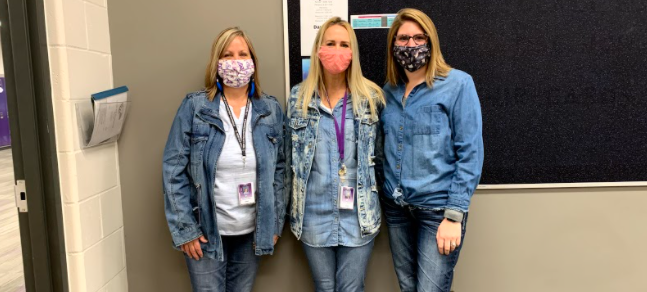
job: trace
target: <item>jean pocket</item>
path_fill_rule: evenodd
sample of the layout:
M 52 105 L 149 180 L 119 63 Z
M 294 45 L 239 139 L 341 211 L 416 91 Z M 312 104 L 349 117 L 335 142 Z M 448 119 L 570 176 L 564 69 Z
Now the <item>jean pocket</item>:
M 436 210 L 416 207 L 413 211 L 415 217 L 416 217 L 423 227 L 430 228 L 435 231 L 436 231 L 441 222 L 444 220 L 444 210 Z
M 398 218 L 400 217 L 405 218 L 406 216 L 406 212 L 405 208 L 400 206 L 393 201 L 392 199 L 388 198 L 380 197 L 383 212 L 387 217 L 387 222 L 390 222 L 389 219 Z

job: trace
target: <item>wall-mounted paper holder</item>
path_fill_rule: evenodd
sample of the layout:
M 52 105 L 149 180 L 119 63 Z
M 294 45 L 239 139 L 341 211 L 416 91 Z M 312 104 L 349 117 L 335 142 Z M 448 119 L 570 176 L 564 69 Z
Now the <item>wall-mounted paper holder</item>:
M 121 87 L 98 93 L 92 95 L 91 101 L 82 101 L 75 104 L 79 134 L 80 145 L 82 149 L 110 143 L 117 141 L 121 134 L 130 105 L 127 94 L 128 89 L 125 85 Z

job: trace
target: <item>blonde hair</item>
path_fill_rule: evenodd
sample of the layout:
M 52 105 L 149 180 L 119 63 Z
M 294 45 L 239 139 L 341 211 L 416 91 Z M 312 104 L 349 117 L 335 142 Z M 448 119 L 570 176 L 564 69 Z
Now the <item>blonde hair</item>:
M 236 37 L 242 37 L 248 46 L 250 54 L 254 64 L 255 68 L 252 78 L 254 83 L 255 89 L 253 96 L 257 98 L 261 96 L 262 89 L 261 91 L 258 69 L 259 65 L 255 51 L 251 42 L 245 33 L 237 27 L 231 27 L 222 31 L 214 41 L 213 43 L 209 62 L 206 69 L 205 78 L 205 88 L 209 100 L 212 101 L 219 91 L 216 84 L 218 78 L 218 62 L 222 55 Z M 251 88 L 250 84 L 248 87 L 248 93 Z
M 338 17 L 333 17 L 325 22 L 321 27 L 318 32 L 315 39 L 311 54 L 311 64 L 307 78 L 302 83 L 297 94 L 298 96 L 297 104 L 301 104 L 303 117 L 306 116 L 308 107 L 314 94 L 320 89 L 324 88 L 323 71 L 324 69 L 318 57 L 318 52 L 323 43 L 323 35 L 328 28 L 334 25 L 339 25 L 345 28 L 348 32 L 350 40 L 350 48 L 352 51 L 352 58 L 351 63 L 346 70 L 346 82 L 351 94 L 351 100 L 354 105 L 353 109 L 356 116 L 360 115 L 361 106 L 365 100 L 370 108 L 371 117 L 377 117 L 377 106 L 385 103 L 384 96 L 380 87 L 363 76 L 360 65 L 358 43 L 354 32 L 349 23 Z
M 405 21 L 411 21 L 418 24 L 429 38 L 431 45 L 431 55 L 426 70 L 426 82 L 428 87 L 432 87 L 434 79 L 436 76 L 446 77 L 452 68 L 445 62 L 440 49 L 439 40 L 436 28 L 433 22 L 426 14 L 419 10 L 410 8 L 406 8 L 400 10 L 394 20 L 388 34 L 387 43 L 387 82 L 395 86 L 401 80 L 407 81 L 407 77 L 402 67 L 394 61 L 393 53 L 394 41 L 397 33 L 399 29 Z

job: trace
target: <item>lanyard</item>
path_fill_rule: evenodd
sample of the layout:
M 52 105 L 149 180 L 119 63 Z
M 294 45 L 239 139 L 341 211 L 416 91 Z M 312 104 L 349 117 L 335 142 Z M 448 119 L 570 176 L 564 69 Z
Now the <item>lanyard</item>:
M 242 136 L 238 131 L 234 117 L 228 103 L 227 99 L 223 92 L 222 97 L 225 104 L 228 115 L 235 132 L 235 135 L 242 152 L 243 167 L 245 166 L 246 154 L 246 132 L 247 120 L 250 106 L 250 102 L 249 97 L 247 100 L 245 113 L 243 122 L 242 131 Z
M 346 90 L 343 100 L 342 112 L 341 121 L 341 130 L 337 119 L 333 116 L 334 123 L 335 125 L 335 129 L 337 141 L 338 151 L 339 149 L 341 167 L 339 171 L 339 176 L 344 176 L 346 172 L 346 167 L 344 163 L 344 159 L 345 125 L 345 120 L 347 105 L 347 92 Z M 326 97 L 331 107 L 334 107 L 330 102 L 327 92 L 326 93 Z

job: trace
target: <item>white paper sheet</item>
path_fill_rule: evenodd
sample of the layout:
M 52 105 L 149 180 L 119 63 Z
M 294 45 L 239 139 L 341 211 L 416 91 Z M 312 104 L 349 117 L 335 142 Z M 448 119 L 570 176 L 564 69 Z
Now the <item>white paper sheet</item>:
M 89 147 L 105 143 L 116 141 L 119 137 L 123 127 L 129 104 L 127 94 L 126 92 L 100 99 L 93 100 L 94 120 L 90 139 L 87 144 L 87 147 Z
M 348 0 L 300 0 L 300 6 L 301 56 L 310 56 L 316 35 L 321 25 L 331 17 L 338 16 L 344 20 L 348 21 Z

